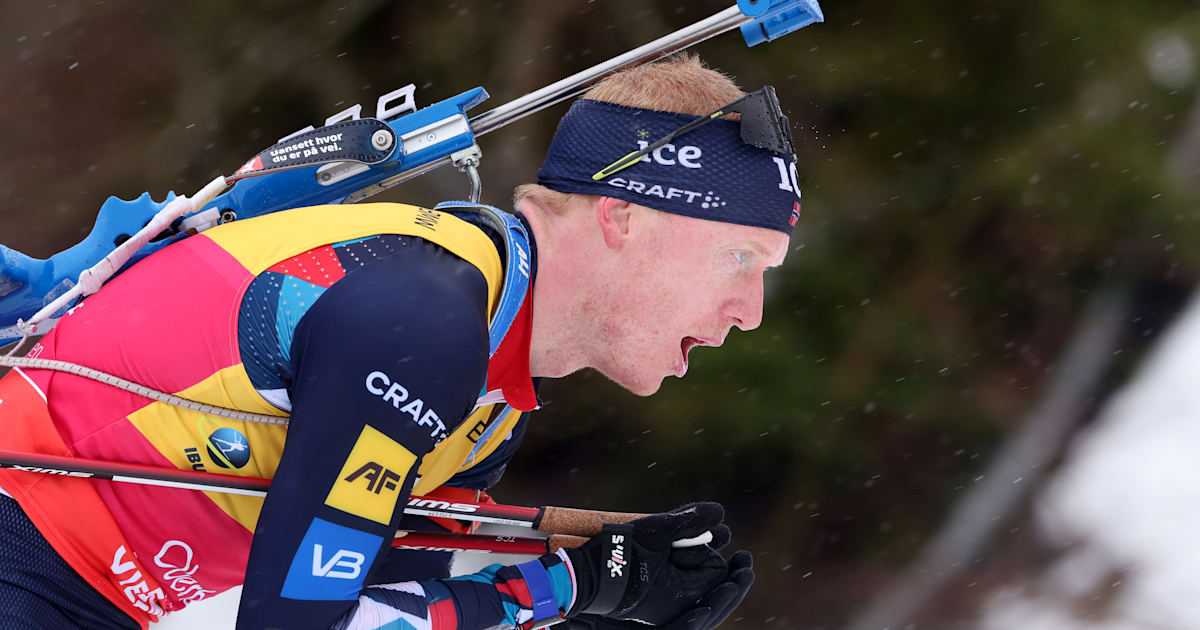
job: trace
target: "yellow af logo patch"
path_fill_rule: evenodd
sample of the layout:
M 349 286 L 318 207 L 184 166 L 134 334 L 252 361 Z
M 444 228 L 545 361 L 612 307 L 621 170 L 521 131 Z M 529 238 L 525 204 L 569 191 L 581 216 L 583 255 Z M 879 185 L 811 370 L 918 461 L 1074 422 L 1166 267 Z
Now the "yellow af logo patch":
M 326 505 L 348 513 L 384 524 L 389 523 L 405 478 L 418 457 L 402 446 L 369 425 L 364 427 L 325 501 Z

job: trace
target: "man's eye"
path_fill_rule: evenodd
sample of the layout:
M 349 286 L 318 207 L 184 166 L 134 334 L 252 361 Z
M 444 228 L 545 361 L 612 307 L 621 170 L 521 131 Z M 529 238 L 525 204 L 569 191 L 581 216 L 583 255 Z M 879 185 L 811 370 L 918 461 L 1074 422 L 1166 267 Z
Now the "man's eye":
M 734 258 L 740 263 L 744 262 L 748 257 L 748 253 L 743 251 L 734 251 L 733 254 Z

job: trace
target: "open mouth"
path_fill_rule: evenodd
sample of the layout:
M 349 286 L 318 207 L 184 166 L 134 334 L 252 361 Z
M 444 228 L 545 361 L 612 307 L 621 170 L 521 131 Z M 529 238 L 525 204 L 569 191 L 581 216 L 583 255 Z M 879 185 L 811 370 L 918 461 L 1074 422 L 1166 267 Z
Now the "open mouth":
M 716 345 L 707 340 L 690 336 L 687 336 L 682 339 L 681 344 L 682 366 L 684 373 L 687 370 L 689 357 L 688 356 L 691 349 L 698 346 L 709 346 Z
M 678 366 L 678 370 L 676 376 L 681 377 L 687 372 L 688 366 L 688 356 L 690 351 L 697 346 L 717 346 L 722 345 L 720 341 L 711 339 L 686 336 L 681 341 L 680 345 L 681 353 L 681 361 Z

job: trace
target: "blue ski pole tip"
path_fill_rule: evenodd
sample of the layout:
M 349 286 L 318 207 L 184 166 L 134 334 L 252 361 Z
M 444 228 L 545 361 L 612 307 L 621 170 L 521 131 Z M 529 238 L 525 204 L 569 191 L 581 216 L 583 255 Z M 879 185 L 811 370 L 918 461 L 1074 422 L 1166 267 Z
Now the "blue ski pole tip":
M 810 24 L 824 21 L 823 13 L 817 0 L 737 0 L 737 5 L 742 14 L 755 19 L 741 26 L 743 36 L 748 46 L 752 46 L 781 37 Z

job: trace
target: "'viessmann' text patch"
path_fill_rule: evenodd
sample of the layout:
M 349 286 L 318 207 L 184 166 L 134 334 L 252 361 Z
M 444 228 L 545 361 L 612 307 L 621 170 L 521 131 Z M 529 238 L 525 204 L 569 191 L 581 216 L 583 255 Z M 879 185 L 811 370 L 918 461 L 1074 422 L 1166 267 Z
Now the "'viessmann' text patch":
M 369 425 L 364 427 L 325 501 L 326 505 L 354 515 L 384 524 L 389 523 L 405 478 L 418 457 L 404 447 Z

